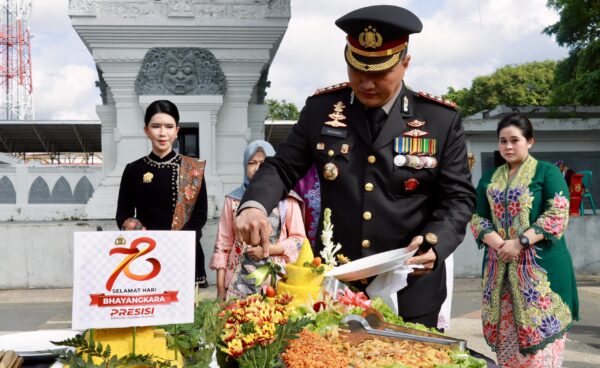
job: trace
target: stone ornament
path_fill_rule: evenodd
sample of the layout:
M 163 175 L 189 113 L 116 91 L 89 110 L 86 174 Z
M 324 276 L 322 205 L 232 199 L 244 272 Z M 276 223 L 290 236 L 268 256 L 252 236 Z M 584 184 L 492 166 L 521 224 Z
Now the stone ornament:
M 192 4 L 192 0 L 170 0 L 169 2 L 168 17 L 194 17 L 195 15 L 193 11 Z
M 152 48 L 146 54 L 142 62 L 142 66 L 138 74 L 135 84 L 137 95 L 224 95 L 226 91 L 226 78 L 217 60 L 209 50 L 201 48 Z
M 95 0 L 69 0 L 69 15 L 81 15 L 83 16 L 88 15 L 95 15 L 96 11 L 95 4 Z
M 158 1 L 138 0 L 70 0 L 70 15 L 96 15 L 100 17 L 134 18 L 157 17 L 167 16 L 172 17 L 205 18 L 261 19 L 267 17 L 280 17 L 289 18 L 291 14 L 290 0 L 167 0 Z M 80 10 L 90 3 L 90 10 Z

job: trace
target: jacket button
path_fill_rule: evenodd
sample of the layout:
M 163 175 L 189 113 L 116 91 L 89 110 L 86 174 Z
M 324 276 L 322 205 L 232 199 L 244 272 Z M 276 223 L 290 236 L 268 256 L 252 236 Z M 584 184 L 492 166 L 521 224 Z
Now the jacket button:
M 361 242 L 361 246 L 364 248 L 369 248 L 370 246 L 370 241 L 366 239 Z
M 372 164 L 376 162 L 376 157 L 373 155 L 369 155 L 367 159 L 370 164 Z
M 374 185 L 371 183 L 366 183 L 365 185 L 365 189 L 367 192 L 371 192 L 374 188 Z
M 333 155 L 334 157 L 335 152 L 333 150 L 329 150 L 328 152 L 328 156 L 332 157 Z
M 373 217 L 372 216 L 371 212 L 367 211 L 366 210 L 363 214 L 363 219 L 368 221 L 369 220 Z

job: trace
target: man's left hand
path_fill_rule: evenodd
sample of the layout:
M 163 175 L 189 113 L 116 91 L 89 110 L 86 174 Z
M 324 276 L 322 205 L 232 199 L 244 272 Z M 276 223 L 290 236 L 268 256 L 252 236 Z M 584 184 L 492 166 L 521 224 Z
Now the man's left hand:
M 424 269 L 415 269 L 410 275 L 416 276 L 420 276 L 428 273 L 432 271 L 436 260 L 437 256 L 433 249 L 429 249 L 428 251 L 422 254 L 417 254 L 407 260 L 406 265 L 423 265 Z M 420 235 L 413 238 L 411 242 L 407 247 L 407 250 L 411 251 L 417 248 L 422 244 L 423 240 L 423 236 Z

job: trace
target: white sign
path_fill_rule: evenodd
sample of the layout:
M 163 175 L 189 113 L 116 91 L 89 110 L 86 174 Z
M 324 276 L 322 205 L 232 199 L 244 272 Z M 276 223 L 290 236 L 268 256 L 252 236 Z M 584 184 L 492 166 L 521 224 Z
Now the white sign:
M 72 328 L 76 330 L 91 328 L 110 328 L 183 323 L 193 323 L 194 313 L 195 241 L 195 233 L 191 231 L 131 231 L 99 232 L 74 232 L 74 267 Z

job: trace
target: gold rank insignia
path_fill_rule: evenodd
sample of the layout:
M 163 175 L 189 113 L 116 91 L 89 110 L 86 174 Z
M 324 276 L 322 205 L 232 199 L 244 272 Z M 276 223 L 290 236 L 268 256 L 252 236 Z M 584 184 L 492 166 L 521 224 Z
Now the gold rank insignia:
M 154 175 L 150 172 L 146 172 L 143 176 L 143 182 L 146 183 L 151 183 Z
M 349 151 L 349 145 L 347 144 L 342 144 L 340 151 L 343 154 L 347 154 Z
M 429 134 L 428 132 L 417 129 L 413 129 L 403 133 L 403 136 L 414 137 L 420 137 L 425 136 Z
M 346 118 L 342 113 L 344 109 L 346 106 L 340 101 L 333 105 L 334 107 L 334 112 L 333 112 L 327 116 L 333 120 L 325 122 L 324 124 L 327 125 L 334 127 L 345 127 L 348 125 L 344 123 L 339 120 L 345 120 Z
M 322 142 L 318 142 L 320 143 L 317 143 L 316 149 L 319 150 L 324 150 L 325 146 L 326 145 Z

